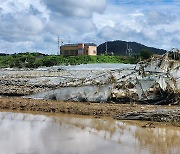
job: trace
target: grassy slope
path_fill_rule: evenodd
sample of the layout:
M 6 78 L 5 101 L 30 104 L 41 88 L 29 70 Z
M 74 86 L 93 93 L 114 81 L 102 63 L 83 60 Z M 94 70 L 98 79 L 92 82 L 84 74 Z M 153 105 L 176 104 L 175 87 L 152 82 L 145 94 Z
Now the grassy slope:
M 17 67 L 22 68 L 20 67 L 35 68 L 42 66 L 64 65 L 75 65 L 82 64 L 101 63 L 137 63 L 139 58 L 135 57 L 116 56 L 107 56 L 103 55 L 93 56 L 73 56 L 67 57 L 52 55 L 44 55 L 37 53 L 23 53 L 19 54 L 9 55 L 4 56 L 0 56 L 0 67 Z

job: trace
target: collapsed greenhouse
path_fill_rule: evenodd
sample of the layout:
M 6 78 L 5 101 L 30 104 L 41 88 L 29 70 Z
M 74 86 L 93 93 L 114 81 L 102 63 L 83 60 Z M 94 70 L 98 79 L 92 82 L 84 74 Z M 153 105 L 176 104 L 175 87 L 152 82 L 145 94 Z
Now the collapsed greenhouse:
M 138 102 L 150 104 L 179 104 L 180 100 L 180 63 L 179 59 L 173 58 L 171 54 L 167 52 L 167 53 L 161 56 L 154 56 L 150 59 L 141 62 L 136 65 L 124 64 L 112 64 L 114 65 L 106 64 L 94 64 L 74 66 L 57 66 L 45 68 L 31 69 L 1 69 L 0 75 L 1 95 L 18 95 L 29 98 L 48 99 L 67 101 L 96 102 L 112 102 L 116 103 L 123 102 L 127 103 L 132 102 Z M 174 53 L 179 55 L 179 50 Z

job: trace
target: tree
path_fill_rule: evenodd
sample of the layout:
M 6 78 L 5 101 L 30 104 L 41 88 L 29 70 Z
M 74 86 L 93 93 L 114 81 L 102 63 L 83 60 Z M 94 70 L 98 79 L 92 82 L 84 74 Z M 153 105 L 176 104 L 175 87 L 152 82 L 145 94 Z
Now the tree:
M 140 53 L 140 57 L 143 59 L 148 59 L 152 56 L 152 52 L 151 52 L 147 49 L 142 49 L 142 51 Z
M 43 58 L 42 61 L 43 66 L 48 66 L 46 67 L 57 65 L 58 63 L 58 57 L 54 56 L 47 56 Z

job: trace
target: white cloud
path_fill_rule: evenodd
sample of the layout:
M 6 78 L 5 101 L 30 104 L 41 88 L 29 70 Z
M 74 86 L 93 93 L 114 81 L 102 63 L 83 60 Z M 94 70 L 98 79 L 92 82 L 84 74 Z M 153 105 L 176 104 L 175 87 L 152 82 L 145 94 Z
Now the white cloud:
M 1 50 L 5 53 L 9 53 L 13 54 L 11 53 L 26 52 L 30 52 L 34 45 L 34 42 L 29 41 L 25 41 L 11 42 L 11 43 L 7 41 L 1 40 L 0 39 L 0 44 Z M 35 50 L 34 51 L 35 53 Z
M 161 1 L 148 0 L 144 1 L 140 0 L 137 1 L 133 0 L 124 1 L 126 0 L 117 1 L 119 0 L 42 0 L 1 0 L 0 7 L 0 52 L 12 51 L 16 52 L 27 51 L 35 51 L 35 47 L 40 51 L 48 53 L 57 53 L 57 36 L 64 39 L 64 43 L 68 43 L 70 39 L 71 43 L 94 41 L 98 44 L 108 40 L 122 40 L 139 42 L 143 44 L 160 48 L 170 49 L 170 48 L 175 47 L 180 48 L 180 13 L 178 1 L 169 3 Z
M 172 49 L 170 48 L 174 47 L 180 48 L 180 41 L 178 44 L 178 37 L 180 34 L 180 18 L 178 15 L 180 12 L 177 5 L 171 5 L 173 4 L 167 5 L 168 4 L 154 6 L 153 8 L 147 5 L 139 5 L 141 6 L 133 5 L 113 5 L 108 6 L 104 14 L 95 15 L 93 20 L 96 22 L 99 20 L 103 22 L 100 25 L 96 24 L 99 30 L 98 35 L 103 40 L 115 40 L 117 39 L 129 41 L 134 41 L 142 43 L 146 45 L 153 46 L 159 48 Z M 111 27 L 108 21 L 110 20 L 115 24 Z
M 1 29 L 0 34 L 0 39 L 8 41 L 23 41 L 23 40 L 27 41 L 31 40 L 37 41 L 35 40 L 39 37 L 38 35 L 43 29 L 44 22 L 39 18 L 38 17 L 27 14 L 16 14 L 12 15 L 8 14 L 9 15 L 5 15 L 1 16 L 0 29 Z
M 104 10 L 106 6 L 106 0 L 52 0 L 54 1 L 47 0 L 43 0 L 47 6 L 52 10 L 50 11 L 54 11 L 63 15 L 70 16 L 84 17 L 88 17 L 92 16 L 92 14 L 96 12 L 98 13 L 102 13 Z
M 36 15 L 39 13 L 41 16 L 43 18 L 47 20 L 49 19 L 49 12 L 46 7 L 46 6 L 42 4 L 41 0 L 34 0 L 36 1 L 28 0 L 1 0 L 0 7 L 1 12 L 0 13 L 3 14 L 11 14 L 24 13 L 22 14 L 27 13 L 32 13 L 34 12 L 29 12 L 30 10 L 32 11 L 36 11 L 37 14 Z

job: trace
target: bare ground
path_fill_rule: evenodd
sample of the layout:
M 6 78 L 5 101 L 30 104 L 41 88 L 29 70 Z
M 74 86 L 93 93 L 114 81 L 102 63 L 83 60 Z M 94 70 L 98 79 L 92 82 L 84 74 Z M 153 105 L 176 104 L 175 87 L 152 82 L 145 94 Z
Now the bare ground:
M 150 105 L 128 104 L 122 104 L 98 103 L 76 102 L 67 102 L 59 101 L 43 100 L 31 99 L 16 97 L 0 97 L 0 109 L 2 110 L 6 110 L 31 111 L 46 112 L 61 113 L 65 113 L 81 115 L 89 115 L 98 118 L 103 116 L 110 117 L 121 120 L 143 120 L 155 122 L 155 121 L 160 122 L 165 122 L 169 123 L 173 125 L 180 126 L 180 106 L 170 106 Z

